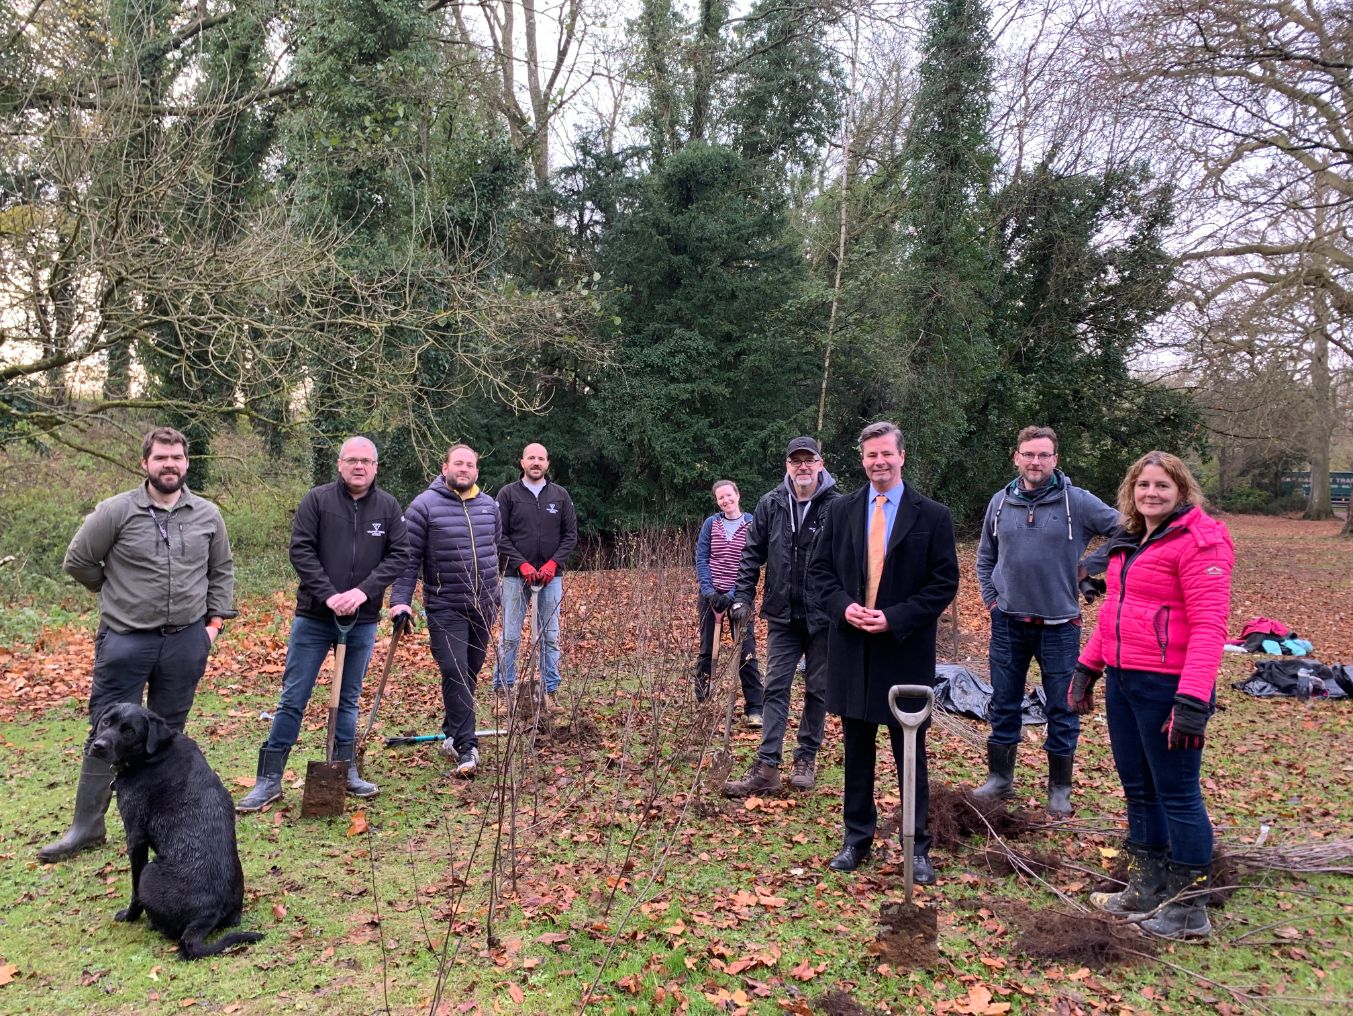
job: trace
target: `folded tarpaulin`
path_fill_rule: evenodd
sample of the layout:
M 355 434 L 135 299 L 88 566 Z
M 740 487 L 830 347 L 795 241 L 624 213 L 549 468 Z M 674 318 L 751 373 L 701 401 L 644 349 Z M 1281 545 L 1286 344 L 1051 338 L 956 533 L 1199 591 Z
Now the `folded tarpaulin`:
M 937 679 L 934 691 L 936 707 L 952 713 L 962 714 L 978 720 L 987 721 L 993 690 L 988 682 L 961 665 L 953 664 L 938 664 L 936 670 Z M 1045 694 L 1040 684 L 1027 691 L 1021 705 L 1023 725 L 1046 724 Z
M 1332 667 L 1311 660 L 1282 659 L 1259 662 L 1248 679 L 1232 683 L 1233 687 L 1255 697 L 1282 697 L 1343 699 L 1353 696 L 1353 665 L 1336 664 Z

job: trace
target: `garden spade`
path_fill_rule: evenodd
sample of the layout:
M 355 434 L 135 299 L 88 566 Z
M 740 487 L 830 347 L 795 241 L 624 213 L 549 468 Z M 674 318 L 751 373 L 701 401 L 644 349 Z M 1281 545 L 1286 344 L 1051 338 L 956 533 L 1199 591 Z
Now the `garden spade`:
M 910 685 L 896 685 L 890 688 L 888 699 L 890 710 L 904 731 L 904 769 L 902 779 L 903 800 L 902 805 L 902 823 L 904 856 L 904 901 L 911 904 L 914 880 L 913 861 L 915 841 L 916 763 L 917 731 L 931 713 L 933 705 L 933 689 L 926 686 Z M 898 705 L 898 698 L 924 698 L 923 708 L 912 712 L 905 711 Z
M 937 945 L 938 936 L 937 911 L 932 908 L 923 909 L 912 902 L 914 875 L 917 731 L 930 715 L 933 707 L 933 690 L 927 686 L 897 685 L 890 688 L 888 698 L 890 710 L 903 729 L 904 745 L 902 781 L 902 829 L 904 860 L 904 902 L 885 903 L 881 908 L 880 954 L 899 967 L 908 968 L 925 967 L 938 958 Z M 924 700 L 920 710 L 904 711 L 899 704 L 899 698 L 919 698 Z
M 332 685 L 328 706 L 325 761 L 308 761 L 301 810 L 302 817 L 331 817 L 343 814 L 348 761 L 333 759 L 337 718 L 340 701 L 348 635 L 356 623 L 356 614 L 347 616 L 346 622 L 336 617 L 335 622 L 338 632 L 338 640 L 335 646 Z

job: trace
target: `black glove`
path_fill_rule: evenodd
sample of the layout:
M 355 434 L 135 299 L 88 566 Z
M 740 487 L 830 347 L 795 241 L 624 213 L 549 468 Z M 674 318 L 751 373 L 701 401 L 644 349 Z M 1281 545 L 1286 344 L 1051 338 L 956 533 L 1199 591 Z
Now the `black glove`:
M 1167 737 L 1168 750 L 1201 750 L 1205 744 L 1205 728 L 1210 716 L 1210 709 L 1208 705 L 1189 695 L 1175 694 L 1173 711 L 1161 730 Z
M 739 625 L 743 624 L 750 618 L 750 605 L 743 602 L 733 602 L 728 610 L 728 614 L 731 623 Z
M 721 614 L 727 612 L 732 603 L 732 596 L 728 593 L 720 593 L 716 592 L 709 600 L 710 606 L 715 613 Z
M 1083 715 L 1091 713 L 1095 709 L 1093 687 L 1102 675 L 1102 671 L 1094 670 L 1078 662 L 1073 669 L 1072 679 L 1067 696 L 1067 705 L 1070 710 L 1078 714 Z
M 393 615 L 392 622 L 392 630 L 393 634 L 399 634 L 408 624 L 412 619 L 412 614 L 401 613 Z
M 1098 597 L 1106 594 L 1107 584 L 1103 578 L 1087 577 L 1079 581 L 1078 586 L 1086 604 L 1090 604 Z

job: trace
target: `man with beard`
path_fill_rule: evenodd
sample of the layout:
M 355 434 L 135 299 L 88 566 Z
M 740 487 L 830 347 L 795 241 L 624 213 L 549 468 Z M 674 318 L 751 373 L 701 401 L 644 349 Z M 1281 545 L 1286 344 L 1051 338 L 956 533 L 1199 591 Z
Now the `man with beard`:
M 1077 593 L 1078 564 L 1091 538 L 1108 535 L 1118 525 L 1119 513 L 1088 491 L 1073 485 L 1057 465 L 1057 435 L 1050 427 L 1030 426 L 1019 431 L 1013 461 L 1019 475 L 992 497 L 986 511 L 975 565 L 981 593 L 991 617 L 989 660 L 993 693 L 990 709 L 991 731 L 987 746 L 989 777 L 974 795 L 1002 800 L 1014 797 L 1014 772 L 1021 733 L 1022 705 L 1030 661 L 1038 660 L 1046 702 L 1047 725 L 1044 745 L 1048 764 L 1048 814 L 1056 819 L 1070 816 L 1073 766 L 1080 728 L 1079 717 L 1068 705 L 1067 693 L 1080 650 L 1081 614 Z
M 208 651 L 233 611 L 233 558 L 224 522 L 217 507 L 191 492 L 184 482 L 189 467 L 187 438 L 177 430 L 163 426 L 144 435 L 140 465 L 148 479 L 135 488 L 100 502 L 85 519 L 68 548 L 63 565 L 67 574 L 98 595 L 100 622 L 96 636 L 93 678 L 88 710 L 91 723 L 105 706 L 121 702 L 140 705 L 144 691 L 147 708 L 161 716 L 175 732 L 182 732 L 207 661 Z M 105 842 L 104 816 L 111 797 L 112 772 L 106 762 L 85 756 L 77 788 L 73 823 L 61 838 L 38 851 L 39 860 L 53 863 Z
M 440 475 L 406 508 L 405 517 L 409 541 L 409 564 L 391 592 L 391 617 L 412 613 L 410 604 L 415 586 L 421 575 L 432 653 L 439 668 L 445 713 L 442 728 L 445 738 L 440 747 L 443 756 L 456 764 L 455 776 L 473 778 L 479 763 L 474 718 L 474 693 L 500 597 L 498 569 L 498 549 L 502 533 L 498 502 L 478 488 L 478 454 L 466 444 L 455 444 L 449 450 Z
M 562 574 L 577 542 L 576 512 L 567 490 L 548 478 L 549 459 L 546 447 L 538 442 L 525 446 L 520 461 L 522 478 L 501 488 L 496 496 L 502 523 L 502 540 L 499 548 L 504 572 L 502 580 L 503 623 L 493 687 L 510 700 L 517 676 L 516 660 L 524 621 L 532 594 L 538 596 L 536 626 L 531 636 L 540 643 L 540 677 L 544 688 L 543 709 L 554 712 L 560 683 L 559 660 L 560 611 L 563 588 Z
M 296 612 L 290 629 L 281 693 L 268 738 L 259 750 L 255 786 L 235 806 L 240 813 L 256 812 L 282 796 L 282 782 L 288 755 L 299 737 L 303 717 L 321 668 L 341 636 L 338 624 L 348 625 L 332 759 L 347 762 L 346 793 L 356 797 L 375 797 L 379 787 L 361 777 L 355 760 L 358 707 L 364 679 L 374 647 L 384 590 L 406 570 L 408 559 L 406 528 L 398 501 L 376 485 L 378 454 L 373 441 L 357 435 L 342 443 L 337 461 L 338 480 L 313 487 L 302 499 L 294 517 L 289 556 L 298 577 Z
M 766 570 L 761 612 L 768 628 L 762 739 L 757 758 L 743 778 L 725 783 L 723 795 L 736 799 L 780 790 L 780 770 L 790 702 L 790 693 L 798 661 L 806 656 L 804 700 L 789 784 L 797 790 L 811 790 L 815 784 L 817 754 L 822 744 L 825 720 L 826 643 L 825 620 L 812 610 L 805 586 L 806 567 L 817 535 L 839 492 L 825 467 L 817 441 L 804 435 L 788 442 L 785 481 L 759 499 L 743 548 L 730 614 L 735 625 L 752 624 L 751 609 L 762 567 Z

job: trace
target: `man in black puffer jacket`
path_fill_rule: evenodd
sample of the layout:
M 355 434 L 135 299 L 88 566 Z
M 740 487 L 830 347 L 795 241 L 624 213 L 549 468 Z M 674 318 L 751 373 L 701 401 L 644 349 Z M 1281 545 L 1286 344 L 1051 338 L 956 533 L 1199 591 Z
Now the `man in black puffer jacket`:
M 409 612 L 414 587 L 421 574 L 432 652 L 440 670 L 445 712 L 441 752 L 457 764 L 456 775 L 467 779 L 475 774 L 479 760 L 474 720 L 474 693 L 500 599 L 498 551 L 502 533 L 498 502 L 478 488 L 478 455 L 469 445 L 457 444 L 450 449 L 440 475 L 411 503 L 405 513 L 410 545 L 410 562 L 403 576 L 394 585 L 391 595 L 391 616 Z

